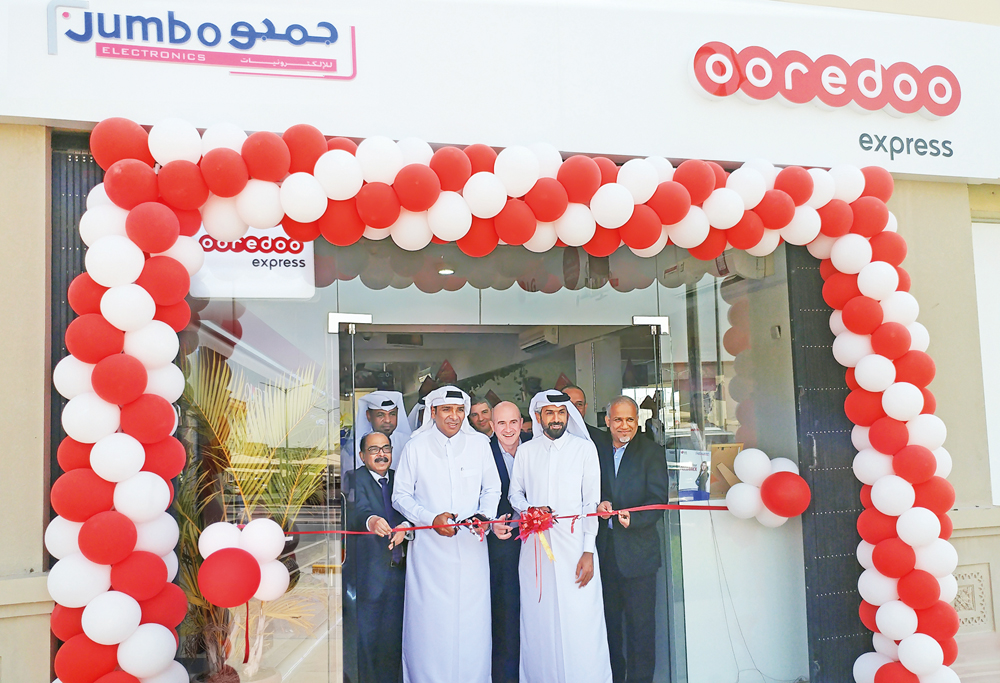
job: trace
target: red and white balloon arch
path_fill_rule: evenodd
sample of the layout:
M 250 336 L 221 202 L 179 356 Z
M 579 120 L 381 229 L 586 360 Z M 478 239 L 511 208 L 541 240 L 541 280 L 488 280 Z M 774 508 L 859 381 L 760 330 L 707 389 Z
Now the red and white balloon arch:
M 249 228 L 282 228 L 293 241 L 325 239 L 337 246 L 388 238 L 404 250 L 417 251 L 434 242 L 454 242 L 467 256 L 484 257 L 502 243 L 541 253 L 557 246 L 581 247 L 594 256 L 607 256 L 624 244 L 639 257 L 651 257 L 671 243 L 706 261 L 733 247 L 763 257 L 784 241 L 806 247 L 821 263 L 824 299 L 832 308 L 833 356 L 848 369 L 845 411 L 854 426 L 855 473 L 863 485 L 858 560 L 865 569 L 858 583 L 861 622 L 872 631 L 875 651 L 861 656 L 853 666 L 857 683 L 946 683 L 959 680 L 949 666 L 956 658 L 956 553 L 949 541 L 955 492 L 947 480 L 952 460 L 943 446 L 947 432 L 927 387 L 936 372 L 906 272 L 900 267 L 907 248 L 886 205 L 894 187 L 890 173 L 878 167 L 782 168 L 754 160 L 729 173 L 713 162 L 687 160 L 675 167 L 661 156 L 630 160 L 619 166 L 608 158 L 573 155 L 565 159 L 551 144 L 497 150 L 484 145 L 432 147 L 422 140 L 328 138 L 310 125 L 295 125 L 280 135 L 217 124 L 201 132 L 187 122 L 167 119 L 148 130 L 124 118 L 99 122 L 91 137 L 92 154 L 107 176 L 91 193 L 79 228 L 87 249 L 86 271 L 69 286 L 69 304 L 78 315 L 66 332 L 68 355 L 55 368 L 53 384 L 69 401 L 61 418 L 67 437 L 58 450 L 64 473 L 53 485 L 51 500 L 58 516 L 46 530 L 46 546 L 57 560 L 49 575 L 53 632 L 64 643 L 56 655 L 56 672 L 63 683 L 90 682 L 117 668 L 139 680 L 187 681 L 176 661 L 176 629 L 187 608 L 182 591 L 169 582 L 176 572 L 177 525 L 166 511 L 172 498 L 170 482 L 185 464 L 173 407 L 185 380 L 172 361 L 178 352 L 178 334 L 191 318 L 184 297 L 204 255 L 194 236 L 201 227 L 218 243 L 239 240 Z

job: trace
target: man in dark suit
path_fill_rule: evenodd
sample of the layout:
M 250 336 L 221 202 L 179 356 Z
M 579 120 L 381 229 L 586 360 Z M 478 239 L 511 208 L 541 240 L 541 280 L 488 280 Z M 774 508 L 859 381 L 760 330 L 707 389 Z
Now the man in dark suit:
M 668 502 L 668 480 L 663 449 L 653 441 L 635 438 L 638 425 L 638 407 L 631 398 L 621 396 L 609 403 L 606 419 L 611 438 L 598 448 L 601 471 L 602 501 L 596 511 L 602 514 L 597 540 L 601 571 L 605 614 L 614 683 L 651 683 L 655 667 L 655 578 L 661 564 L 659 535 L 655 523 L 663 516 L 661 511 L 624 512 L 611 517 L 610 511 Z M 627 642 L 627 652 L 623 652 L 623 642 Z
M 347 527 L 353 531 L 370 531 L 377 535 L 348 536 L 348 583 L 355 586 L 357 602 L 358 664 L 360 683 L 397 683 L 401 678 L 403 607 L 405 574 L 403 556 L 404 531 L 392 533 L 391 529 L 409 525 L 390 504 L 395 472 L 390 469 L 392 458 L 392 444 L 385 434 L 375 431 L 364 436 L 359 446 L 363 467 L 344 473 L 344 488 L 347 493 Z
M 587 399 L 584 391 L 579 386 L 571 385 L 564 388 L 563 393 L 569 396 L 571 401 L 585 420 L 587 408 Z M 606 447 L 610 447 L 610 436 L 608 432 L 593 426 L 585 422 L 589 434 L 592 441 L 600 452 L 602 445 Z
M 515 533 L 506 539 L 498 538 L 496 534 L 486 536 L 489 551 L 492 618 L 492 683 L 517 683 L 519 676 L 520 629 L 519 578 L 518 567 L 521 542 Z M 511 470 L 520 440 L 522 420 L 518 407 L 511 402 L 501 402 L 492 409 L 492 431 L 491 446 L 501 481 L 501 496 L 497 517 L 509 519 L 515 514 L 508 500 Z

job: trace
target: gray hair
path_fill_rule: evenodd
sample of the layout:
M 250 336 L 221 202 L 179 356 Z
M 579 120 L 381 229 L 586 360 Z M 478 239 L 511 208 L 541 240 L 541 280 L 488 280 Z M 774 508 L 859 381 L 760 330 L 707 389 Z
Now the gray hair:
M 621 395 L 611 400 L 607 405 L 605 409 L 605 413 L 610 413 L 612 408 L 618 405 L 627 403 L 632 406 L 637 415 L 639 409 L 637 403 L 631 398 L 625 395 Z
M 476 397 L 473 397 L 470 402 L 470 409 L 476 406 L 481 404 L 485 404 L 492 410 L 494 406 L 491 403 L 488 398 L 484 397 L 480 398 Z

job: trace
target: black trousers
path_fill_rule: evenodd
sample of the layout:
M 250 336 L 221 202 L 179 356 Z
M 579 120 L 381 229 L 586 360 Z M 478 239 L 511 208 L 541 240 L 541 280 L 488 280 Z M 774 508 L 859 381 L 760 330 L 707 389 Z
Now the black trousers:
M 614 556 L 613 542 L 609 542 L 605 553 L 600 556 L 600 567 L 604 601 L 604 606 L 613 678 L 613 683 L 652 683 L 655 667 L 655 610 L 656 596 L 655 573 L 637 577 L 624 577 L 620 572 Z
M 358 618 L 358 663 L 360 683 L 399 683 L 402 679 L 401 659 L 403 616 L 403 599 L 402 582 L 398 582 L 400 586 L 387 586 L 385 592 L 376 600 L 364 600 L 359 598 L 357 602 Z
M 504 683 L 517 682 L 519 677 L 520 625 L 519 578 L 518 567 L 521 542 L 515 536 L 503 542 L 491 535 L 486 537 L 489 545 L 491 599 L 492 615 L 492 683 Z

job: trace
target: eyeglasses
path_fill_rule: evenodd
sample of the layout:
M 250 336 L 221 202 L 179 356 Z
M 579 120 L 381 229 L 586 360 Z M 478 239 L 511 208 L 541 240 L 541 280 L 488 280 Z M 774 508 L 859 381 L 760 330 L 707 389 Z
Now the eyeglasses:
M 388 444 L 380 447 L 378 446 L 372 446 L 365 449 L 368 454 L 372 455 L 376 455 L 380 452 L 391 456 L 392 450 L 392 445 Z

